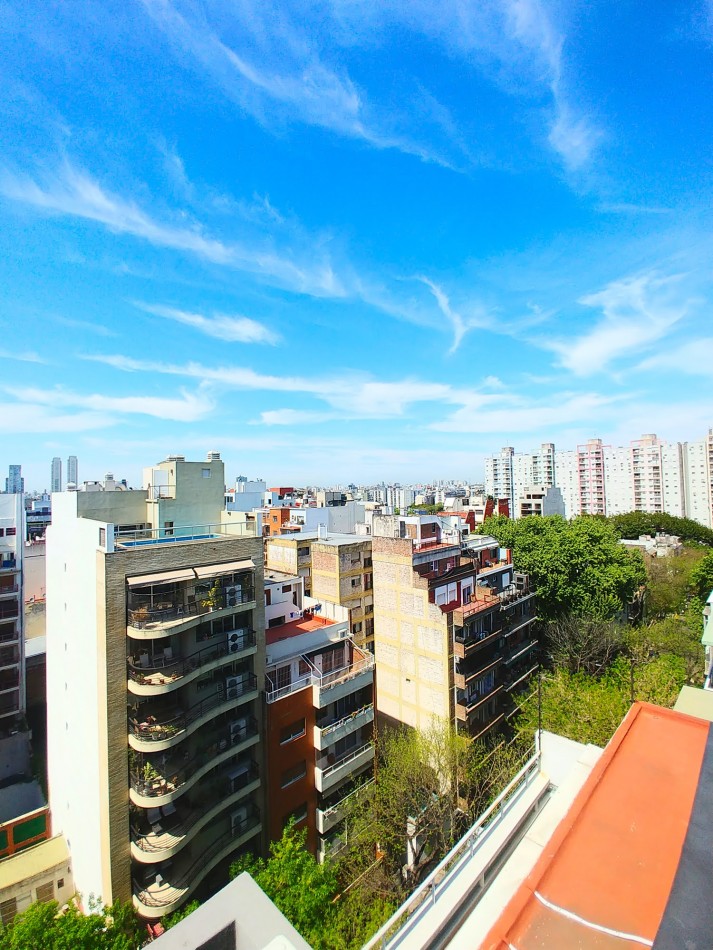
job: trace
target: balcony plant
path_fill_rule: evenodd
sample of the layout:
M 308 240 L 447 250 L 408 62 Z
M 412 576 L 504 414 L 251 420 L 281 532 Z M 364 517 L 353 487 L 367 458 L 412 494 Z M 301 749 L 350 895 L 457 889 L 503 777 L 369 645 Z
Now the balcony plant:
M 201 605 L 206 609 L 210 611 L 222 608 L 224 601 L 222 589 L 218 580 L 216 580 L 201 602 Z

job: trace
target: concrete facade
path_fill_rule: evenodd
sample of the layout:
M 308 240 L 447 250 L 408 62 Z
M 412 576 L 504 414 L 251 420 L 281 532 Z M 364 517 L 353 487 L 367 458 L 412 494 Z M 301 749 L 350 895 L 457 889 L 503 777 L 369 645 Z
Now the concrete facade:
M 237 528 L 223 512 L 223 462 L 189 463 L 171 459 L 148 471 L 153 479 L 144 491 L 73 492 L 56 495 L 47 544 L 47 662 L 49 785 L 55 829 L 65 833 L 73 857 L 76 885 L 84 893 L 100 894 L 105 901 L 132 899 L 142 915 L 153 920 L 181 905 L 210 870 L 245 844 L 260 846 L 261 763 L 258 691 L 264 668 L 263 556 L 261 539 L 227 533 Z M 244 808 L 250 807 L 235 824 L 230 808 Z M 215 791 L 227 782 L 232 787 L 215 802 Z M 229 770 L 242 768 L 239 787 Z

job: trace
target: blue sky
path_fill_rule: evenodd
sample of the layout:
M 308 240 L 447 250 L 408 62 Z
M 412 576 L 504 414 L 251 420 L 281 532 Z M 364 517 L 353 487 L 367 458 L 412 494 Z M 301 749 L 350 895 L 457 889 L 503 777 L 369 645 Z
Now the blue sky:
M 220 448 L 230 482 L 239 472 L 275 483 L 333 483 L 482 477 L 482 456 L 508 443 L 527 450 L 545 439 L 567 449 L 593 434 L 619 444 L 650 430 L 670 439 L 699 439 L 712 423 L 713 4 L 711 0 L 564 2 L 537 0 L 414 0 L 282 2 L 164 0 L 19 3 L 0 1 L 0 469 L 19 461 L 31 488 L 48 486 L 50 457 L 78 454 L 82 479 L 112 471 L 138 484 L 141 467 L 176 451 L 197 459 Z

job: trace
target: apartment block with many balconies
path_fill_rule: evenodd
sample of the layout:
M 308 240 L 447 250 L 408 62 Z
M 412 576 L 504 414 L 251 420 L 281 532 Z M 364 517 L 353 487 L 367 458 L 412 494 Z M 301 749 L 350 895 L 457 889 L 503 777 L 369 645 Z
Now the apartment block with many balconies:
M 208 875 L 227 880 L 227 866 L 243 849 L 262 850 L 262 766 L 260 686 L 264 677 L 263 560 L 261 539 L 251 535 L 252 525 L 223 511 L 224 465 L 213 453 L 204 464 L 173 457 L 144 473 L 144 491 L 67 492 L 53 497 L 53 522 L 47 544 L 47 644 L 49 783 L 54 830 L 64 832 L 71 851 L 77 888 L 86 896 L 99 893 L 105 901 L 132 899 L 141 916 L 151 921 L 173 911 L 196 894 Z
M 426 730 L 434 721 L 450 721 L 461 732 L 478 739 L 490 734 L 518 709 L 517 697 L 537 668 L 537 642 L 532 633 L 535 600 L 526 576 L 515 573 L 509 551 L 500 547 L 494 538 L 479 535 L 467 536 L 438 516 L 382 516 L 373 520 L 373 551 L 375 606 L 375 652 L 377 667 L 377 710 L 381 719 Z
M 24 641 L 23 630 L 23 563 L 24 541 L 24 506 L 22 493 L 0 495 L 0 734 L 14 730 L 17 722 L 25 711 Z
M 347 609 L 330 604 L 330 618 L 306 609 L 301 617 L 267 630 L 266 707 L 269 835 L 272 841 L 278 839 L 290 817 L 307 829 L 307 846 L 322 861 L 345 843 L 345 802 L 373 776 L 374 657 L 356 645 L 349 632 Z

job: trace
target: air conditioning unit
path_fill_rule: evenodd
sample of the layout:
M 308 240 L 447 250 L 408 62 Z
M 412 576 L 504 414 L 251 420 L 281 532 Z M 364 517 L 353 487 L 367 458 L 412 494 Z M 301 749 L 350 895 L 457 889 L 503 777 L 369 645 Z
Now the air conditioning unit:
M 232 585 L 224 588 L 225 599 L 226 607 L 233 607 L 239 604 L 241 599 L 241 590 L 239 586 Z
M 230 741 L 233 745 L 243 741 L 247 738 L 248 728 L 248 721 L 247 717 L 242 717 L 234 721 L 229 724 Z
M 227 677 L 225 681 L 226 698 L 229 700 L 237 698 L 244 692 L 244 688 L 247 678 L 247 674 L 240 674 L 235 676 Z
M 239 651 L 244 648 L 244 643 L 243 643 L 246 632 L 243 628 L 243 630 L 236 630 L 230 631 L 227 635 L 227 648 L 229 653 L 234 653 Z

